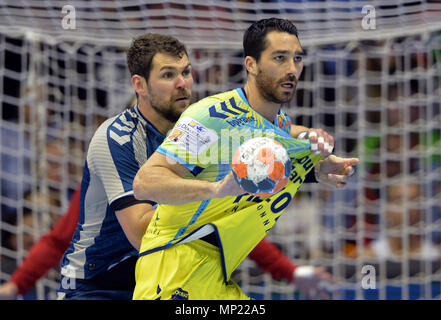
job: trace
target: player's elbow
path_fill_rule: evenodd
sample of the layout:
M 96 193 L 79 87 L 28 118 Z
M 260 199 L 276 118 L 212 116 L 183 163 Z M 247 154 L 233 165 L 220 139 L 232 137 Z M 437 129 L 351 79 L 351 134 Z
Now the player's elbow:
M 135 177 L 133 181 L 133 189 L 134 197 L 138 200 L 148 200 L 148 195 L 149 197 L 148 191 L 149 191 L 144 182 L 142 178 L 142 173 L 138 172 Z

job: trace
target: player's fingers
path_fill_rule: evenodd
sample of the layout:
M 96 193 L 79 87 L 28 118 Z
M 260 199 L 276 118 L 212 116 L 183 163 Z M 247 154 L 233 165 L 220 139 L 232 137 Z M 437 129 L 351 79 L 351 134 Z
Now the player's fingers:
M 329 154 L 332 154 L 334 147 L 334 139 L 332 135 L 329 135 L 329 143 L 328 150 L 327 150 Z
M 334 138 L 329 134 L 325 131 L 321 129 L 310 129 L 307 133 L 309 140 L 311 144 L 311 150 L 312 154 L 322 154 L 328 157 L 332 153 L 334 146 Z M 301 139 L 306 137 L 306 133 L 301 133 L 298 138 Z
M 307 139 L 308 133 L 308 131 L 304 131 L 300 133 L 297 137 L 297 139 L 298 139 L 302 140 Z
M 347 175 L 337 174 L 328 174 L 328 178 L 332 181 L 337 182 L 335 183 L 342 182 L 347 182 L 348 175 L 347 177 Z
M 322 299 L 320 300 L 330 300 L 331 297 L 330 296 L 325 290 L 319 290 L 318 292 L 318 296 Z
M 317 139 L 320 139 L 320 137 L 324 137 L 323 138 L 324 143 L 322 153 L 326 156 L 328 156 L 333 153 L 332 152 L 334 147 L 334 139 L 332 135 L 325 131 L 321 129 L 317 129 L 319 138 Z
M 344 159 L 344 164 L 347 166 L 351 166 L 359 164 L 359 159 L 357 158 L 347 158 L 349 159 Z
M 346 186 L 348 177 L 344 175 L 330 174 L 328 174 L 328 180 L 331 185 L 338 188 L 342 188 Z
M 327 133 L 321 129 L 314 129 L 310 131 L 309 132 L 309 136 L 311 144 L 311 150 L 313 154 L 321 154 L 328 155 L 327 150 L 328 145 L 329 145 L 327 137 Z
M 325 154 L 325 137 L 323 135 L 319 135 L 317 140 L 318 144 L 318 149 L 316 153 L 319 154 Z
M 311 146 L 311 152 L 314 153 L 318 151 L 318 136 L 316 132 L 314 131 L 309 131 L 308 134 L 308 138 L 310 142 Z
M 324 141 L 323 148 L 322 152 L 324 156 L 329 156 L 330 154 L 329 150 L 330 146 L 330 139 L 331 137 L 327 132 L 323 131 L 323 139 Z
M 345 169 L 345 174 L 349 177 L 353 175 L 355 171 L 353 167 L 351 166 L 347 167 Z

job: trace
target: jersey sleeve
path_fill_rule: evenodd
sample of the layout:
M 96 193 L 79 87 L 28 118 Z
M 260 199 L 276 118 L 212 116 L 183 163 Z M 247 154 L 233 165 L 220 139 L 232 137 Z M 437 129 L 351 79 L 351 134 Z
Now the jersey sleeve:
M 91 175 L 96 174 L 102 183 L 111 208 L 116 211 L 121 210 L 137 203 L 149 203 L 154 205 L 154 202 L 137 200 L 134 196 L 133 191 L 133 181 L 142 163 L 146 161 L 145 143 L 141 146 L 137 144 L 138 140 L 134 134 L 127 130 L 135 128 L 129 128 L 126 130 L 114 120 L 117 125 L 112 124 L 108 124 L 99 128 L 91 142 L 87 158 L 88 167 Z M 144 147 L 144 152 L 141 151 Z
M 219 143 L 221 136 L 221 132 L 216 130 L 217 123 L 214 123 L 209 117 L 205 117 L 204 113 L 191 112 L 193 113 L 184 113 L 164 141 L 156 151 L 162 154 L 184 166 L 195 176 L 211 164 L 217 164 L 220 153 L 219 147 Z

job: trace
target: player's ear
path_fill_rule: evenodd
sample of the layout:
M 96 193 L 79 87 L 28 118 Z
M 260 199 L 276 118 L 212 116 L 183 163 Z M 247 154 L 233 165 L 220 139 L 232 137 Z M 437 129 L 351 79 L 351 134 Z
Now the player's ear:
M 250 56 L 246 56 L 244 62 L 244 64 L 249 74 L 251 74 L 255 76 L 258 72 L 257 67 L 257 62 L 254 58 Z
M 132 88 L 133 87 L 136 93 L 140 96 L 146 96 L 147 94 L 147 84 L 145 78 L 139 75 L 136 74 L 131 77 Z

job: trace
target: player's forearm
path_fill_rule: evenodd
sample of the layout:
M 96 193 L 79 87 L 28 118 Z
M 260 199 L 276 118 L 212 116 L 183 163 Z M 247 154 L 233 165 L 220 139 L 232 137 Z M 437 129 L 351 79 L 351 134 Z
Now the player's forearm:
M 152 211 L 147 212 L 139 218 L 139 220 L 129 228 L 131 232 L 128 232 L 127 228 L 122 227 L 129 241 L 135 249 L 139 251 L 141 245 L 142 239 L 143 236 L 151 220 L 154 210 L 150 210 Z
M 291 125 L 291 129 L 290 134 L 292 137 L 297 138 L 300 133 L 308 130 L 308 128 L 303 126 L 295 125 Z
M 195 201 L 201 201 L 217 197 L 216 193 L 217 189 L 217 183 L 213 182 L 183 178 L 166 168 L 155 166 L 153 167 L 144 167 L 139 171 L 134 180 L 133 189 L 135 197 L 140 200 L 149 200 L 154 201 L 160 204 L 166 204 L 177 205 Z

